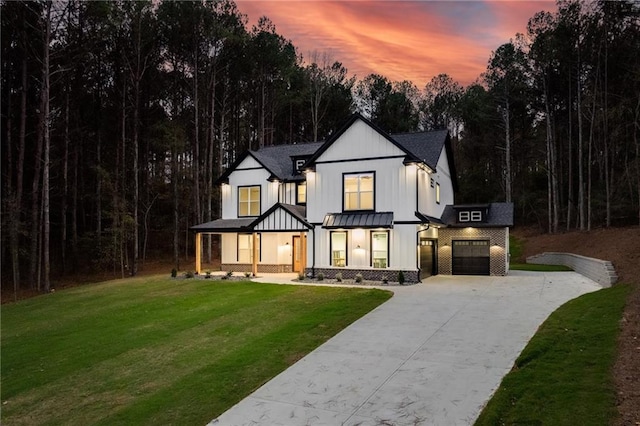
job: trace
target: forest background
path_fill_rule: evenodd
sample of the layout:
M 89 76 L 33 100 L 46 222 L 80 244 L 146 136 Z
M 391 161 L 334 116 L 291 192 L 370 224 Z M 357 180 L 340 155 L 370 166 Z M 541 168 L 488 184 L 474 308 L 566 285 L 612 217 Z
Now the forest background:
M 451 134 L 460 190 L 456 203 L 513 201 L 516 208 L 516 223 L 549 232 L 640 223 L 640 4 L 630 1 L 559 1 L 556 13 L 540 12 L 531 17 L 525 34 L 520 34 L 491 53 L 485 73 L 465 88 L 446 74 L 439 74 L 421 89 L 410 81 L 391 81 L 382 75 L 352 76 L 339 60 L 323 52 L 300 53 L 265 16 L 252 27 L 233 1 L 69 1 L 5 1 L 1 3 L 2 119 L 2 231 L 0 240 L 3 286 L 50 291 L 52 279 L 90 270 L 113 271 L 114 276 L 135 275 L 146 257 L 171 257 L 176 268 L 190 256 L 194 242 L 188 227 L 220 217 L 220 194 L 214 180 L 245 150 L 281 144 L 312 142 L 326 139 L 356 110 L 385 130 L 394 133 L 448 128 Z M 205 259 L 215 256 L 216 243 L 205 238 Z

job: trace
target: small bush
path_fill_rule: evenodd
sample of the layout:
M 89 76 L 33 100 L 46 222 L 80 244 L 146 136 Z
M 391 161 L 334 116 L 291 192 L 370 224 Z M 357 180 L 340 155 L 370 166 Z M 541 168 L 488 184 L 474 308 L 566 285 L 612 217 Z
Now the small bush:
M 381 279 L 383 284 L 387 284 L 388 282 L 388 277 L 385 275 L 383 275 Z
M 172 278 L 176 278 L 177 276 L 177 269 L 175 268 L 174 267 L 171 271 L 171 276 Z
M 190 278 L 194 278 L 195 275 L 193 271 L 188 271 L 184 273 L 184 277 L 190 279 Z
M 205 279 L 210 279 L 211 277 L 211 271 L 206 271 L 205 275 Z
M 355 278 L 355 282 L 357 283 L 361 283 L 363 281 L 363 277 L 361 273 L 357 273 L 359 274 L 356 274 Z
M 305 280 L 305 276 L 303 272 L 299 272 L 298 275 L 298 279 L 299 281 L 303 281 Z
M 228 271 L 227 273 L 226 271 L 226 277 L 228 278 L 232 277 L 233 273 L 232 271 Z
M 245 272 L 244 275 L 247 279 L 248 278 L 251 276 L 251 272 Z
M 340 272 L 338 272 L 335 276 L 336 281 L 338 282 L 342 282 L 342 273 Z
M 405 277 L 403 271 L 399 271 L 398 274 L 398 283 L 401 285 L 403 285 L 405 281 Z
M 320 281 L 324 280 L 324 273 L 321 272 L 317 274 L 317 280 Z

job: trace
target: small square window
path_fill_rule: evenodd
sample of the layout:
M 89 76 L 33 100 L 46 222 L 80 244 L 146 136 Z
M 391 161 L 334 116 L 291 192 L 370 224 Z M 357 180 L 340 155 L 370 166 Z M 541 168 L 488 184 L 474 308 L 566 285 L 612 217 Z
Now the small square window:
M 475 222 L 479 222 L 482 221 L 482 212 L 480 211 L 472 211 L 471 213 L 470 220 Z
M 458 221 L 461 222 L 466 222 L 470 221 L 470 212 L 468 211 L 460 211 L 458 214 Z

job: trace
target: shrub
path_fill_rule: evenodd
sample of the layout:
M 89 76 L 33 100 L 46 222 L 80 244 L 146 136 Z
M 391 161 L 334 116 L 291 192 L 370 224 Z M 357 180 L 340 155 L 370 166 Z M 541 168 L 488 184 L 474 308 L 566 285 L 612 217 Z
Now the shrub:
M 211 277 L 211 271 L 206 271 L 205 275 L 205 279 L 210 279 Z
M 298 275 L 298 279 L 299 281 L 303 281 L 305 280 L 305 276 L 303 272 L 299 272 Z
M 232 277 L 233 273 L 232 271 L 228 271 L 227 273 L 226 271 L 226 277 L 228 278 Z
M 381 280 L 383 284 L 387 284 L 388 282 L 388 277 L 385 275 L 383 275 L 381 279 Z
M 403 271 L 399 271 L 398 274 L 398 283 L 401 285 L 403 285 L 405 281 L 405 279 Z
M 190 279 L 190 278 L 194 278 L 195 275 L 193 271 L 188 271 L 184 273 L 184 277 Z
M 363 281 L 363 277 L 361 273 L 357 273 L 359 274 L 356 274 L 355 278 L 355 282 L 357 283 L 361 283 Z
M 336 281 L 338 282 L 342 282 L 342 273 L 340 272 L 338 272 L 335 276 Z
M 321 272 L 317 274 L 317 280 L 320 281 L 324 280 L 324 273 Z
M 172 278 L 176 278 L 177 276 L 177 269 L 175 268 L 174 267 L 171 271 L 171 276 Z
M 251 276 L 251 272 L 245 272 L 244 275 L 247 279 L 248 278 Z

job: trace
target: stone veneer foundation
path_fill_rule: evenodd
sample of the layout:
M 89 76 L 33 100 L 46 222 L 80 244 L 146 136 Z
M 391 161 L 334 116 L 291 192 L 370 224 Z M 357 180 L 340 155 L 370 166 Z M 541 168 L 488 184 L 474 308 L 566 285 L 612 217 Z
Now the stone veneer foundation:
M 322 272 L 327 279 L 334 279 L 336 274 L 341 273 L 343 279 L 355 279 L 355 276 L 359 273 L 361 274 L 364 280 L 381 281 L 385 276 L 389 282 L 397 282 L 400 270 L 378 269 L 358 269 L 336 268 L 314 268 L 315 276 Z M 418 271 L 412 271 L 402 270 L 406 283 L 416 283 L 420 281 Z M 306 268 L 305 273 L 307 276 L 312 273 L 312 268 Z
M 257 269 L 258 273 L 288 273 L 293 272 L 292 265 L 274 264 L 258 264 Z M 221 264 L 221 271 L 242 272 L 252 272 L 252 264 L 237 264 Z

